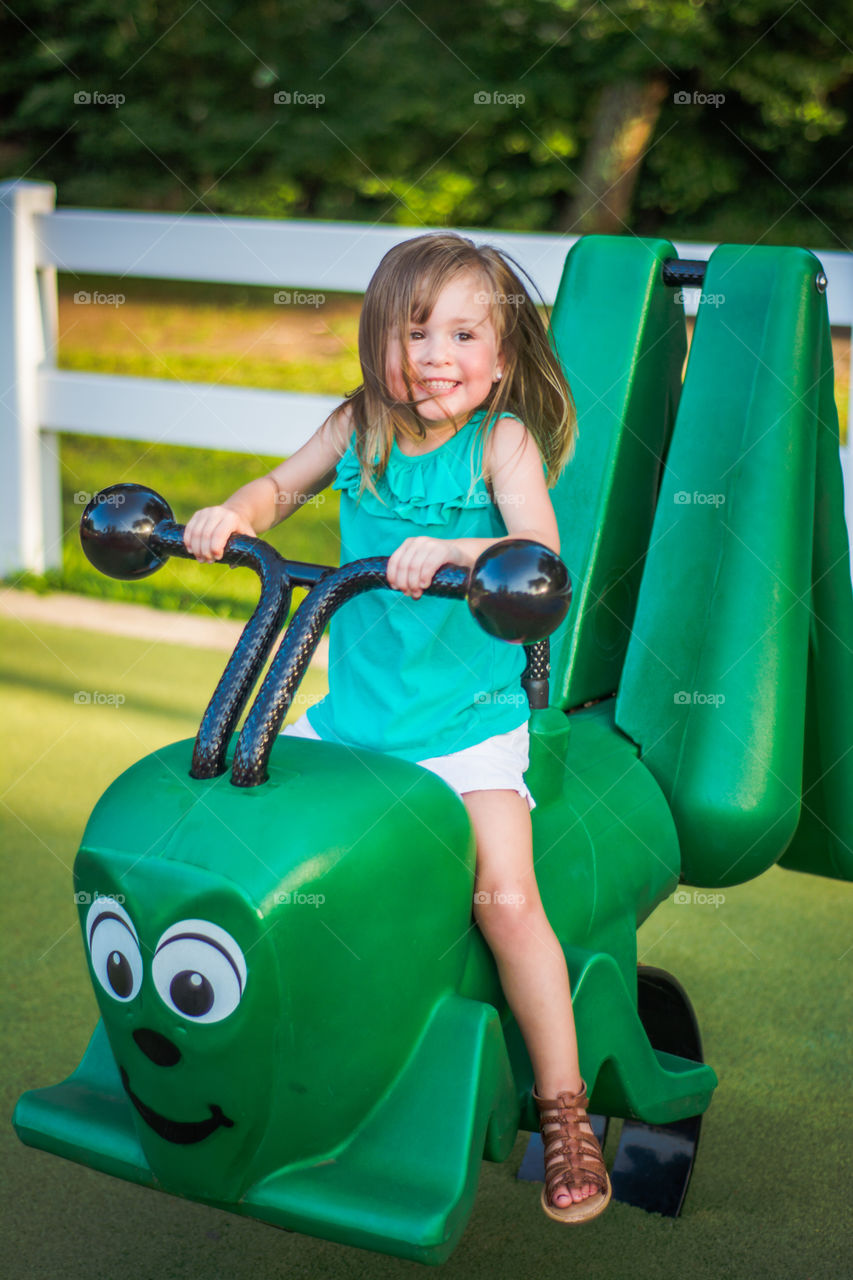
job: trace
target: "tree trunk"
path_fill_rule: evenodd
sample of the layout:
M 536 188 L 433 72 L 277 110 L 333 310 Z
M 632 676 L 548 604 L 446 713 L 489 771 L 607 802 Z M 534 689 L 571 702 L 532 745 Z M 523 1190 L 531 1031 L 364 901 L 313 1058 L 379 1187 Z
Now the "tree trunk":
M 580 185 L 568 208 L 558 220 L 558 229 L 573 234 L 620 234 L 628 230 L 631 203 L 642 160 L 655 128 L 668 87 L 666 77 L 655 75 L 643 80 L 625 80 L 605 85 L 596 101 L 590 136 L 579 177 Z

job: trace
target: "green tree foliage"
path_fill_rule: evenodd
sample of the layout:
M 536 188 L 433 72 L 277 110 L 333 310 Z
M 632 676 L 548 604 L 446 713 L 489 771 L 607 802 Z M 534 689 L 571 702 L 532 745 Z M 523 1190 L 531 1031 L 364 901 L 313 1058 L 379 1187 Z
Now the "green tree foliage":
M 853 56 L 842 35 L 851 28 L 853 0 L 837 0 L 824 19 L 808 5 L 763 0 L 713 5 L 709 0 L 436 0 L 421 6 L 401 0 L 130 0 L 14 0 L 3 8 L 0 173 L 56 180 L 61 204 L 171 209 L 279 216 L 570 231 L 596 163 L 590 147 L 603 149 L 598 171 L 606 176 L 587 205 L 600 210 L 637 233 L 846 247 L 853 230 L 853 195 L 846 177 L 844 133 L 853 107 Z M 617 202 L 605 180 L 614 163 L 627 174 Z M 602 114 L 624 100 L 621 119 L 602 133 Z M 640 99 L 646 103 L 645 134 L 631 115 Z M 634 95 L 606 92 L 624 82 L 636 86 Z M 666 93 L 642 94 L 644 84 L 665 84 Z

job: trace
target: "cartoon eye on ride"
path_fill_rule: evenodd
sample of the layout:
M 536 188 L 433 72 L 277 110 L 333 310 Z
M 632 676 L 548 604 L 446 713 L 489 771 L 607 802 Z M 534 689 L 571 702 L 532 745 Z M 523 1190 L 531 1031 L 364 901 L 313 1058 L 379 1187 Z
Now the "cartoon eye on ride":
M 229 1016 L 239 1004 L 246 986 L 247 966 L 240 947 L 226 930 L 208 921 L 191 919 L 179 922 L 165 931 L 158 942 L 152 962 L 152 976 L 157 993 L 169 1009 L 194 1023 L 215 1023 Z
M 159 996 L 172 1012 L 194 1023 L 216 1023 L 229 1016 L 240 1003 L 246 987 L 247 967 L 241 948 L 226 930 L 207 920 L 187 919 L 170 926 L 161 936 L 155 949 L 151 966 L 152 979 Z M 143 963 L 138 934 L 128 912 L 113 898 L 98 897 L 87 914 L 86 933 L 93 969 L 101 986 L 112 999 L 126 1004 L 139 993 L 143 975 Z
M 106 897 L 98 897 L 92 904 L 86 917 L 86 939 L 95 976 L 106 993 L 113 999 L 126 1004 L 138 994 L 142 982 L 143 966 L 138 935 L 129 915 L 116 900 Z

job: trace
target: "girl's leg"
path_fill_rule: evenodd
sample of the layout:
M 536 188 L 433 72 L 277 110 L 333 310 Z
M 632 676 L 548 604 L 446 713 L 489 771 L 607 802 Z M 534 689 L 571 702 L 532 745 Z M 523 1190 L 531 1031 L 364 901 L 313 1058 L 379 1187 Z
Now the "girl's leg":
M 533 866 L 531 824 L 527 802 L 516 792 L 508 790 L 467 791 L 462 797 L 473 823 L 477 845 L 477 866 L 473 914 L 496 960 L 502 988 L 524 1038 L 532 1062 L 536 1090 L 541 1097 L 555 1098 L 560 1091 L 577 1092 L 581 1086 L 570 986 L 565 957 L 542 906 Z M 594 1194 L 597 1188 L 589 1184 L 573 1193 L 561 1185 L 552 1199 L 559 1208 Z

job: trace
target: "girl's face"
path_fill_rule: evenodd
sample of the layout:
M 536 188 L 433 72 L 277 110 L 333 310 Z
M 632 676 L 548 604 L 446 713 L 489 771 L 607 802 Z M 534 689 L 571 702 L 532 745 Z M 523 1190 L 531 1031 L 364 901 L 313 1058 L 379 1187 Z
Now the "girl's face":
M 444 424 L 453 416 L 464 419 L 488 396 L 503 366 L 497 335 L 492 324 L 485 285 L 471 274 L 464 274 L 447 283 L 439 294 L 430 317 L 421 325 L 411 324 L 408 334 L 407 353 L 412 372 L 412 395 L 417 404 L 416 411 L 427 426 Z M 386 376 L 392 395 L 401 400 L 409 399 L 403 379 L 400 344 L 395 334 L 388 343 Z

